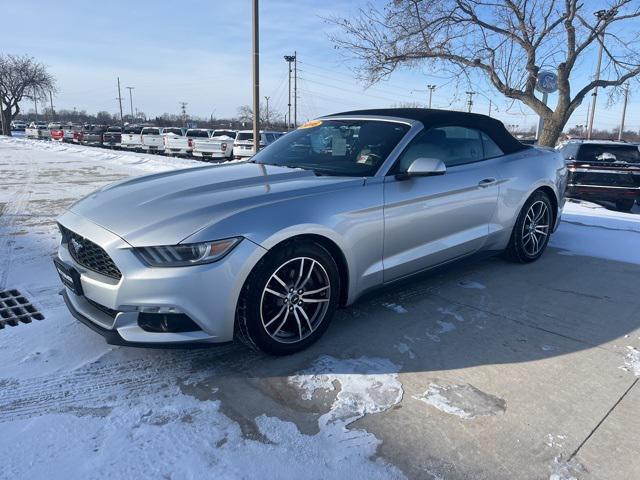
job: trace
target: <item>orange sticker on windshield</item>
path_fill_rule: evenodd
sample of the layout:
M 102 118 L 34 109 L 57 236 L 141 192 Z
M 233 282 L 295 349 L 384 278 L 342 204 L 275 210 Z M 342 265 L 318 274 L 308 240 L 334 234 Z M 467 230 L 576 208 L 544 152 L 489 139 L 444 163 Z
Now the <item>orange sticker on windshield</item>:
M 297 128 L 302 129 L 304 129 L 316 127 L 322 124 L 323 122 L 320 120 L 314 120 L 305 123 Z

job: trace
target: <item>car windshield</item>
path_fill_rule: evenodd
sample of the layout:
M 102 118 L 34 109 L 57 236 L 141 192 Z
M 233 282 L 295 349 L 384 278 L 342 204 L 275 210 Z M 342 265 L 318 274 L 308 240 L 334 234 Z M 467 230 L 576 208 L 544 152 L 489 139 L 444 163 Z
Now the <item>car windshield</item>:
M 120 133 L 121 131 L 121 127 L 109 127 L 107 130 L 107 132 L 114 133 Z
M 225 136 L 231 138 L 235 138 L 236 134 L 234 131 L 226 130 L 215 130 L 212 135 L 212 137 L 220 137 Z
M 124 132 L 124 133 L 131 134 L 140 134 L 142 130 L 142 127 L 125 127 Z
M 163 134 L 170 134 L 170 133 L 175 135 L 182 136 L 183 135 L 183 131 L 179 128 L 164 128 L 163 130 Z
M 640 163 L 640 151 L 638 145 L 624 145 L 614 144 L 610 145 L 602 144 L 583 144 L 579 150 L 577 160 L 589 162 L 615 162 Z
M 318 174 L 349 176 L 373 176 L 393 149 L 409 130 L 409 125 L 395 122 L 371 120 L 317 120 L 306 124 L 275 142 L 254 156 L 252 160 L 258 163 L 314 170 Z
M 238 132 L 235 138 L 238 141 L 253 141 L 253 133 L 251 132 Z
M 142 135 L 160 135 L 160 130 L 157 128 L 151 128 L 147 127 L 142 129 Z
M 200 138 L 208 138 L 209 134 L 206 130 L 189 130 L 185 133 L 187 137 Z

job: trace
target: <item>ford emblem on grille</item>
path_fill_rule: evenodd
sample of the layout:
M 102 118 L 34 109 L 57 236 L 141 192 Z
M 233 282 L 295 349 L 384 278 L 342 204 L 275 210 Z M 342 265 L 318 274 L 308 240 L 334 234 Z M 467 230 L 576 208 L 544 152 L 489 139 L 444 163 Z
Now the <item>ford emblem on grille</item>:
M 78 241 L 74 238 L 71 238 L 70 242 L 72 245 L 75 251 L 78 252 L 83 248 L 83 245 Z

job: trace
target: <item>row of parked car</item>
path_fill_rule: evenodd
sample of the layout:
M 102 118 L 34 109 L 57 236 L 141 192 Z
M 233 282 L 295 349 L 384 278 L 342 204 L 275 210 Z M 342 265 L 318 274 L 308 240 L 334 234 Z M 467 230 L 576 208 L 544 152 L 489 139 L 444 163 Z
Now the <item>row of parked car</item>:
M 171 127 L 161 127 L 138 125 L 117 126 L 60 124 L 41 122 L 33 122 L 24 129 L 26 138 L 57 141 L 112 148 L 118 148 L 176 156 L 191 156 L 209 160 L 222 161 L 250 157 L 253 153 L 253 131 L 249 130 L 212 129 Z M 285 132 L 271 131 L 261 131 L 260 146 L 264 147 L 272 143 L 285 134 Z

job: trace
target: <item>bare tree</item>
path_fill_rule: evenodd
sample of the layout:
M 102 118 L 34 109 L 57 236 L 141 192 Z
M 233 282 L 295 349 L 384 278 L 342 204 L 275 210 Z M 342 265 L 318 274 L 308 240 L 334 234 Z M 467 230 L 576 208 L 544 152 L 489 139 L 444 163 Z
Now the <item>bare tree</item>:
M 265 126 L 274 123 L 270 120 L 274 118 L 278 118 L 282 115 L 271 107 L 267 113 L 265 106 L 260 102 L 260 108 L 261 116 L 260 123 Z M 243 105 L 238 107 L 237 114 L 238 119 L 242 122 L 249 123 L 253 122 L 253 110 L 251 106 L 247 105 Z M 268 118 L 266 115 L 268 112 Z
M 11 135 L 10 122 L 20 111 L 20 102 L 24 99 L 37 99 L 46 98 L 50 92 L 55 91 L 55 79 L 47 70 L 45 65 L 28 56 L 8 55 L 0 55 L 0 117 L 2 121 L 2 134 Z
M 588 93 L 599 87 L 619 87 L 640 73 L 640 35 L 636 20 L 640 15 L 638 0 L 609 0 L 606 9 L 595 12 L 587 11 L 588 3 L 575 0 L 392 0 L 382 11 L 372 6 L 362 9 L 355 20 L 332 18 L 331 21 L 339 25 L 341 33 L 331 38 L 337 46 L 346 50 L 362 61 L 361 70 L 368 82 L 372 84 L 382 79 L 401 66 L 411 67 L 423 62 L 442 68 L 458 78 L 472 81 L 481 78 L 507 98 L 524 103 L 544 119 L 544 127 L 539 140 L 542 145 L 553 146 L 569 118 Z M 576 76 L 575 69 L 585 57 L 592 55 L 593 47 L 603 45 L 605 74 L 601 78 L 582 82 Z M 555 108 L 546 105 L 534 94 L 539 72 L 551 68 L 557 75 L 558 99 Z

